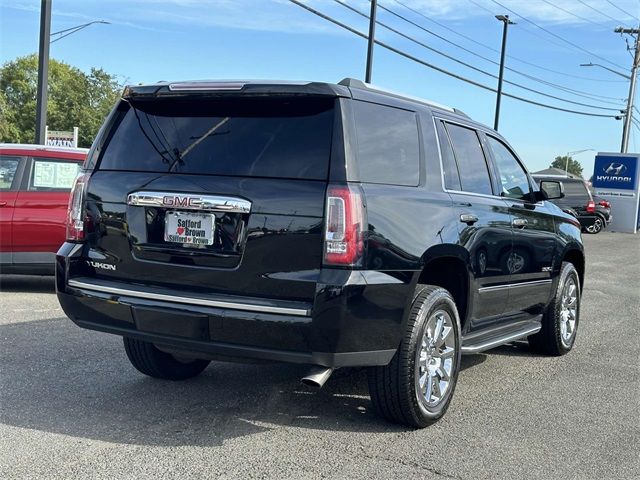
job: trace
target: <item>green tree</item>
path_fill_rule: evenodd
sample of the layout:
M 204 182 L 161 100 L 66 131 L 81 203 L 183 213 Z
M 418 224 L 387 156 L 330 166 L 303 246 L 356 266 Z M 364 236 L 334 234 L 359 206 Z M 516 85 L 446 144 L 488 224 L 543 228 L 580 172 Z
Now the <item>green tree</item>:
M 579 162 L 570 156 L 557 156 L 554 160 L 550 165 L 550 168 L 556 168 L 561 169 L 567 171 L 571 174 L 577 175 L 582 178 L 583 168 Z M 568 161 L 568 169 L 567 166 L 567 159 Z
M 100 69 L 92 68 L 88 74 L 68 64 L 51 59 L 49 66 L 47 122 L 51 130 L 72 130 L 74 126 L 79 127 L 79 146 L 84 147 L 90 146 L 102 123 L 119 96 L 121 88 L 115 77 Z M 5 63 L 0 69 L 0 141 L 31 143 L 35 141 L 35 121 L 37 86 L 37 55 L 32 54 Z

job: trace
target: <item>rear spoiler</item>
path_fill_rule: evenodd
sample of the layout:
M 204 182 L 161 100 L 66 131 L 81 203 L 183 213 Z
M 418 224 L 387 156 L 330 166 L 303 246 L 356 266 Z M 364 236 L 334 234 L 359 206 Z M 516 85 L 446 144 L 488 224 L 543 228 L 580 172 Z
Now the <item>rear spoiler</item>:
M 198 96 L 218 96 L 239 94 L 246 95 L 271 95 L 314 96 L 342 97 L 351 98 L 350 90 L 345 86 L 319 82 L 254 81 L 233 81 L 199 81 L 177 82 L 162 82 L 155 84 L 130 86 L 126 86 L 121 97 L 129 99 L 149 97 Z

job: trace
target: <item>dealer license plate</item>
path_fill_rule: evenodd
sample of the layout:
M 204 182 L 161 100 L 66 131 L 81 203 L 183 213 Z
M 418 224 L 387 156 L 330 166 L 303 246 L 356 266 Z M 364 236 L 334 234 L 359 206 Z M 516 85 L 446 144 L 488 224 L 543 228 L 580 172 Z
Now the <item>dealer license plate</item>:
M 165 227 L 164 240 L 167 242 L 191 245 L 212 245 L 214 241 L 215 221 L 215 214 L 190 213 L 177 211 L 171 211 L 166 213 L 165 220 Z

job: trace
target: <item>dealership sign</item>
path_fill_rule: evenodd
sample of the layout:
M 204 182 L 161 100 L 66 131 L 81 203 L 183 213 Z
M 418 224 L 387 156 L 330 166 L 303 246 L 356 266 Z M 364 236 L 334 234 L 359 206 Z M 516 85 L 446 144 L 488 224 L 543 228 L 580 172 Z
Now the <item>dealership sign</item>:
M 594 174 L 592 180 L 592 184 L 594 188 L 610 188 L 628 190 L 635 190 L 636 177 L 637 157 L 621 156 L 599 155 L 595 157 Z
M 592 185 L 597 195 L 606 199 L 612 204 L 612 215 L 613 219 L 609 227 L 612 231 L 636 233 L 640 222 L 640 199 L 638 193 L 638 165 L 640 158 L 640 154 L 598 153 L 595 159 L 594 170 L 592 178 Z
M 78 134 L 79 130 L 78 127 L 74 127 L 72 131 L 59 131 L 49 130 L 47 125 L 45 132 L 45 136 L 46 140 L 45 144 L 48 146 L 65 147 L 77 147 L 78 143 Z

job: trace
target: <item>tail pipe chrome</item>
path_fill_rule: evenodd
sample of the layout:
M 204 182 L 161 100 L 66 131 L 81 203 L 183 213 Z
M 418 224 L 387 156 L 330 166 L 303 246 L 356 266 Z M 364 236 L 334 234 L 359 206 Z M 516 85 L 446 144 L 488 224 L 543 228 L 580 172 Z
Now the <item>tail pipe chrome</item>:
M 301 379 L 301 383 L 305 385 L 317 388 L 321 388 L 329 378 L 333 372 L 332 368 L 323 367 L 319 366 L 313 366 L 310 370 L 306 376 Z

